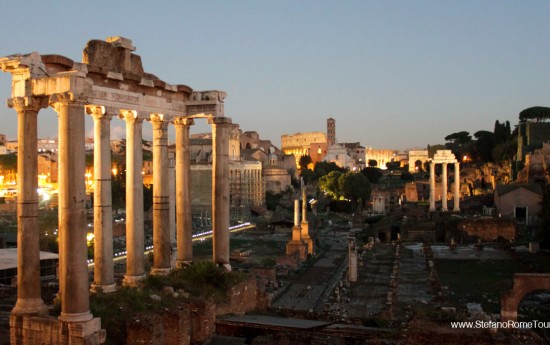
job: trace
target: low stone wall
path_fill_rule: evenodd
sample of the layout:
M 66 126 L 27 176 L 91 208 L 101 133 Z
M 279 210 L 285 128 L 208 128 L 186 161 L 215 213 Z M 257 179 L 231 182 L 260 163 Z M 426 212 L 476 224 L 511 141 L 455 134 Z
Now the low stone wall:
M 197 300 L 185 305 L 180 306 L 178 311 L 167 311 L 161 314 L 146 314 L 134 318 L 127 323 L 127 344 L 172 345 L 182 345 L 199 344 L 210 338 L 215 331 L 216 316 L 228 314 L 243 314 L 262 306 L 264 299 L 260 296 L 256 279 L 250 278 L 232 287 L 228 293 L 229 297 L 227 303 L 217 304 L 211 299 Z
M 82 345 L 98 345 L 105 342 L 105 330 L 101 329 L 101 322 L 99 318 L 93 318 L 92 320 L 81 322 L 64 322 L 54 317 L 44 316 L 26 316 L 10 315 L 10 336 L 12 345 L 57 345 L 61 344 Z

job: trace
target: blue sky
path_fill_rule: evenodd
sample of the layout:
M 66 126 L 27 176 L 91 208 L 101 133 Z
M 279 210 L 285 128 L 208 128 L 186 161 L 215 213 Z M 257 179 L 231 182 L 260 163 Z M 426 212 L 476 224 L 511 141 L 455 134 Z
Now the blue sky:
M 492 130 L 495 120 L 517 123 L 517 114 L 528 106 L 550 106 L 550 26 L 548 20 L 550 1 L 330 1 L 326 0 L 228 1 L 27 1 L 5 7 L 0 16 L 0 56 L 37 51 L 42 54 L 61 54 L 79 62 L 87 40 L 118 36 L 130 38 L 142 59 L 145 70 L 172 84 L 186 84 L 196 90 L 219 89 L 228 93 L 225 103 L 226 114 L 245 131 L 255 130 L 278 146 L 282 134 L 325 130 L 328 116 L 336 119 L 337 140 L 341 142 L 359 142 L 368 147 L 383 149 L 404 149 L 442 143 L 446 135 L 459 131 Z M 4 105 L 10 94 L 11 76 L 3 72 L 0 76 L 0 133 L 16 138 L 15 112 Z M 57 120 L 52 110 L 41 112 L 39 137 L 57 137 Z M 124 133 L 123 121 L 113 120 L 113 136 Z M 209 131 L 205 124 L 199 124 L 191 132 Z M 145 136 L 150 137 L 150 125 L 144 125 Z M 87 119 L 87 132 L 92 133 L 92 121 Z

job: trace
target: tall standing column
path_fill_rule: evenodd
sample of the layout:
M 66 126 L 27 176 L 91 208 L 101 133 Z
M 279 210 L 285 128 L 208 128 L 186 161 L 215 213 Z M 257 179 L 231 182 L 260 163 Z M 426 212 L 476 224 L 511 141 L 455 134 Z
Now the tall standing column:
M 193 262 L 192 243 L 192 224 L 190 187 L 190 153 L 189 149 L 190 143 L 189 134 L 190 130 L 190 126 L 194 124 L 194 119 L 179 118 L 174 121 L 176 133 L 176 207 L 177 259 L 176 263 L 177 267 L 183 267 Z
M 441 197 L 442 205 L 442 211 L 448 211 L 447 203 L 448 185 L 447 167 L 447 163 L 442 163 L 442 193 Z
M 460 212 L 459 204 L 460 202 L 460 166 L 459 168 L 460 163 L 455 161 L 454 166 L 455 171 L 454 174 L 454 206 L 453 211 L 456 212 Z
M 163 114 L 152 114 L 150 118 L 153 128 L 153 237 L 154 247 L 153 266 L 150 274 L 164 275 L 169 273 L 171 268 L 170 261 L 170 254 L 171 248 L 170 244 L 169 213 L 169 196 L 167 142 L 167 129 L 169 122 L 164 120 Z
M 144 251 L 143 184 L 142 167 L 143 163 L 142 140 L 142 125 L 143 119 L 139 118 L 136 111 L 125 110 L 120 112 L 119 116 L 125 120 L 126 124 L 126 247 L 127 251 L 126 266 L 126 273 L 123 281 L 123 285 L 128 286 L 136 286 L 140 280 L 145 279 L 145 273 L 144 266 L 145 262 Z
M 85 194 L 85 141 L 84 102 L 75 101 L 74 93 L 54 94 L 50 99 L 50 103 L 58 114 L 59 120 L 59 163 L 58 167 L 59 201 L 59 276 L 61 303 L 61 314 L 59 319 L 66 322 L 79 322 L 91 320 L 92 316 L 89 309 L 89 303 L 86 231 Z
M 227 270 L 231 270 L 229 259 L 230 246 L 229 239 L 229 211 L 230 207 L 229 188 L 229 136 L 231 128 L 231 119 L 226 117 L 213 117 L 208 121 L 212 125 L 213 141 L 213 151 L 214 155 L 213 160 L 212 189 L 212 208 L 213 230 L 213 261 Z
M 295 242 L 301 242 L 300 215 L 300 203 L 298 199 L 296 199 L 294 205 L 294 226 L 292 230 L 292 241 Z
M 104 106 L 86 106 L 86 113 L 91 115 L 94 120 L 94 178 L 95 182 L 94 187 L 94 281 L 91 287 L 91 292 L 102 292 L 106 293 L 115 291 L 116 285 L 114 280 L 113 249 L 113 226 L 111 188 L 111 162 L 110 139 L 110 123 L 112 118 L 112 114 L 107 114 Z
M 41 297 L 40 274 L 40 259 L 38 213 L 38 196 L 36 191 L 38 186 L 37 133 L 37 116 L 40 109 L 48 105 L 43 99 L 26 97 L 18 97 L 8 100 L 8 106 L 16 110 L 18 117 L 18 155 L 17 163 L 18 189 L 17 212 L 17 241 L 18 245 L 17 256 L 17 302 L 11 313 L 20 315 L 27 314 L 42 315 L 47 314 L 47 308 Z
M 308 254 L 313 254 L 313 242 L 309 235 L 309 225 L 307 219 L 307 201 L 306 190 L 303 178 L 301 180 L 301 187 L 302 209 L 301 234 L 301 239 L 305 242 L 307 246 L 307 250 Z
M 176 239 L 176 214 L 175 210 L 176 198 L 176 185 L 175 181 L 176 177 L 175 170 L 175 158 L 171 156 L 168 160 L 168 168 L 169 184 L 168 188 L 169 192 L 169 233 L 171 249 L 175 248 L 177 244 Z
M 430 201 L 429 211 L 431 212 L 435 211 L 435 162 L 431 161 L 433 162 L 430 162 L 430 190 L 429 203 Z

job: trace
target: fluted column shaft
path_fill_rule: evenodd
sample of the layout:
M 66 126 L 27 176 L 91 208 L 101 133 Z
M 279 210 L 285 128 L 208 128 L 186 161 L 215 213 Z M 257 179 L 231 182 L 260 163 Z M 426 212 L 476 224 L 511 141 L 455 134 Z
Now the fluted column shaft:
M 127 251 L 126 266 L 126 273 L 123 282 L 124 286 L 134 286 L 145 277 L 144 264 L 144 250 L 143 185 L 142 167 L 143 163 L 142 140 L 142 119 L 138 117 L 137 112 L 133 111 L 122 111 L 119 116 L 125 120 L 126 124 L 126 247 Z
M 208 120 L 212 126 L 213 140 L 213 150 L 214 154 L 213 161 L 212 190 L 212 204 L 213 234 L 213 259 L 214 263 L 223 266 L 228 270 L 231 269 L 229 261 L 230 244 L 229 243 L 229 221 L 230 217 L 229 212 L 230 208 L 229 185 L 229 135 L 232 127 L 230 118 L 222 117 L 215 117 Z
M 160 275 L 169 273 L 171 267 L 170 262 L 170 253 L 169 204 L 169 196 L 167 142 L 167 129 L 169 122 L 163 120 L 162 114 L 154 114 L 150 116 L 153 127 L 153 234 L 154 250 L 153 265 L 151 273 Z
M 433 162 L 430 162 L 430 188 L 429 203 L 430 201 L 429 211 L 435 211 L 435 162 L 431 161 Z
M 459 204 L 460 202 L 460 163 L 456 162 L 454 165 L 455 172 L 454 173 L 454 204 L 453 211 L 456 212 L 460 212 Z
M 42 315 L 47 313 L 47 309 L 41 297 L 40 274 L 40 259 L 38 213 L 38 196 L 36 191 L 38 186 L 37 131 L 37 118 L 39 109 L 47 105 L 42 99 L 17 97 L 8 101 L 8 105 L 16 110 L 18 117 L 18 151 L 17 168 L 18 180 L 17 221 L 17 241 L 18 245 L 17 256 L 17 301 L 12 313 L 21 315 L 26 314 Z
M 61 303 L 61 312 L 60 319 L 67 322 L 80 322 L 92 319 L 89 306 L 87 254 L 86 235 L 85 190 L 85 139 L 84 104 L 80 102 L 75 102 L 72 93 L 53 95 L 50 101 L 58 114 L 59 120 L 59 163 L 58 167 L 59 197 L 59 276 Z
M 447 170 L 447 163 L 442 163 L 442 193 L 441 197 L 442 205 L 442 211 L 448 211 L 447 202 L 448 181 Z
M 106 114 L 104 106 L 86 106 L 86 113 L 90 114 L 94 120 L 94 234 L 94 280 L 91 290 L 94 292 L 111 292 L 115 291 L 116 285 L 114 281 L 113 248 L 113 227 L 111 187 L 111 162 L 110 139 L 110 125 L 112 114 Z
M 190 126 L 194 124 L 193 119 L 178 118 L 174 123 L 176 131 L 176 204 L 177 262 L 177 266 L 180 267 L 187 265 L 193 261 L 192 244 L 192 219 L 191 208 L 190 185 L 190 139 L 189 134 L 190 130 Z

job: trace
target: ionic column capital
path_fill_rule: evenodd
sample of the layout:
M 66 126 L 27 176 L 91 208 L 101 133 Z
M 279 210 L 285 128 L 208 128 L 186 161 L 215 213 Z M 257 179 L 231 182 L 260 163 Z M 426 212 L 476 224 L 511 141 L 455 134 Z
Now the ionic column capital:
M 105 106 L 91 105 L 85 105 L 85 110 L 86 114 L 90 115 L 96 120 L 104 119 L 111 120 L 113 116 L 113 112 L 109 111 L 108 110 Z
M 33 111 L 38 112 L 42 108 L 48 108 L 48 99 L 45 97 L 15 97 L 7 100 L 7 106 L 16 110 L 18 113 L 26 111 Z
M 195 124 L 194 119 L 192 118 L 182 117 L 178 117 L 174 119 L 173 123 L 176 127 L 183 126 L 190 126 Z

